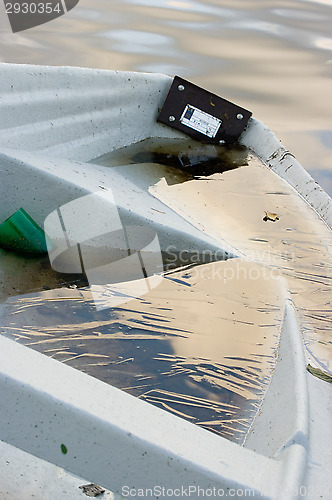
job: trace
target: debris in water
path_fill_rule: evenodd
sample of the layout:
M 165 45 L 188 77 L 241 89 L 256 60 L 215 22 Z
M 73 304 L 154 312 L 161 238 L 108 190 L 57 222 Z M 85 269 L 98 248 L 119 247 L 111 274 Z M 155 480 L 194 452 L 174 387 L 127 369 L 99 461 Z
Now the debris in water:
M 0 247 L 19 252 L 37 254 L 47 252 L 46 236 L 44 232 L 23 208 L 21 208 L 3 222 L 0 225 Z
M 266 216 L 262 219 L 266 222 L 268 220 L 273 221 L 271 222 L 275 222 L 280 219 L 279 218 L 278 214 L 265 211 Z

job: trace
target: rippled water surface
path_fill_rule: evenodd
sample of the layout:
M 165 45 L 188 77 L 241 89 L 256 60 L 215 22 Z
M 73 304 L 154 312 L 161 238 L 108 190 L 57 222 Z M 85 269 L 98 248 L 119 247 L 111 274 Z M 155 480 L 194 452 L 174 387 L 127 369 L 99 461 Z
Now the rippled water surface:
M 268 384 L 275 361 L 279 337 L 284 297 L 283 278 L 288 280 L 291 296 L 297 298 L 308 355 L 326 370 L 331 370 L 331 237 L 299 201 L 293 200 L 289 186 L 268 171 L 263 177 L 257 160 L 243 151 L 237 151 L 234 166 L 232 156 L 223 159 L 228 168 L 196 173 L 165 161 L 165 153 L 150 154 L 144 149 L 129 152 L 130 161 L 120 160 L 117 165 L 140 164 L 142 175 L 154 164 L 154 175 L 148 188 L 154 196 L 196 219 L 208 232 L 221 236 L 244 252 L 246 259 L 212 262 L 174 270 L 165 275 L 160 285 L 145 296 L 111 310 L 97 311 L 84 276 L 61 275 L 52 271 L 47 258 L 28 258 L 0 250 L 2 317 L 5 333 L 32 347 L 228 438 L 242 442 Z M 332 195 L 332 27 L 332 1 L 272 1 L 80 0 L 79 4 L 68 14 L 45 25 L 12 35 L 0 4 L 0 60 L 6 62 L 63 65 L 178 74 L 252 111 L 255 117 L 265 122 L 328 192 Z M 263 222 L 264 209 L 280 213 L 279 222 Z M 100 165 L 114 165 L 114 156 L 98 159 Z

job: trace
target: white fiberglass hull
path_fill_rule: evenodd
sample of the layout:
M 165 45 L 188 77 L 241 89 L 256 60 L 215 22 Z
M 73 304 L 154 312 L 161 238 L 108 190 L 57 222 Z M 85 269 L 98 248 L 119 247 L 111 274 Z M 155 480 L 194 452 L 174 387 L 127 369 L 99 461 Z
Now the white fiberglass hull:
M 330 498 L 332 485 L 330 476 L 331 458 L 331 384 L 313 377 L 307 370 L 301 331 L 294 302 L 290 299 L 286 284 L 281 282 L 282 322 L 280 329 L 280 343 L 275 371 L 261 407 L 249 431 L 244 446 L 237 445 L 76 370 L 24 347 L 5 337 L 0 337 L 0 392 L 3 403 L 0 414 L 0 438 L 9 455 L 22 463 L 22 450 L 31 455 L 38 474 L 43 472 L 56 483 L 60 468 L 99 484 L 119 495 L 142 490 L 144 497 L 158 498 L 158 485 L 173 491 L 173 496 L 190 491 L 191 498 L 197 498 L 212 491 L 218 496 L 228 493 L 235 498 L 243 497 L 245 491 L 258 498 Z M 1 222 L 22 206 L 22 196 L 29 214 L 41 225 L 61 206 L 84 196 L 94 195 L 103 203 L 114 205 L 114 199 L 104 194 L 116 186 L 116 205 L 125 223 L 151 226 L 158 234 L 162 252 L 177 240 L 188 251 L 222 251 L 222 258 L 237 257 L 247 253 L 242 238 L 229 238 L 234 228 L 219 232 L 205 231 L 192 213 L 180 213 L 157 192 L 142 188 L 135 172 L 129 178 L 88 162 L 111 150 L 127 146 L 150 137 L 181 138 L 180 134 L 156 122 L 158 111 L 164 100 L 171 82 L 167 76 L 78 69 L 3 64 L 0 69 L 0 123 Z M 309 218 L 316 219 L 325 240 L 332 223 L 332 200 L 311 178 L 263 124 L 252 118 L 240 142 L 252 150 L 263 162 L 292 186 L 292 196 L 311 206 Z M 6 487 L 12 499 L 10 488 L 14 470 L 8 472 Z M 66 241 L 59 236 L 57 248 L 64 248 Z M 27 486 L 17 483 L 16 495 Z M 31 482 L 31 472 L 27 470 L 23 473 Z M 68 476 L 68 488 L 76 482 Z M 39 495 L 32 487 L 29 494 Z M 58 498 L 55 492 L 46 498 Z

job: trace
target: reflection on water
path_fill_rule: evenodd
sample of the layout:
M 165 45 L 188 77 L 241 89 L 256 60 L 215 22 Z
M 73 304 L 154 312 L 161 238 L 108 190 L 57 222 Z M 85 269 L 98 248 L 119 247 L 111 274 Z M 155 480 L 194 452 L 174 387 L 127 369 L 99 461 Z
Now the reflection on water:
M 223 238 L 239 249 L 244 257 L 198 264 L 188 258 L 184 267 L 165 274 L 159 285 L 141 297 L 134 299 L 119 307 L 97 311 L 87 282 L 79 275 L 64 276 L 53 272 L 45 259 L 19 257 L 3 251 L 1 255 L 2 268 L 2 332 L 35 349 L 232 440 L 242 443 L 267 389 L 276 358 L 283 313 L 283 304 L 289 290 L 298 310 L 309 360 L 327 371 L 331 370 L 332 314 L 330 301 L 331 279 L 331 232 L 285 182 L 242 149 L 224 148 L 224 154 L 209 150 L 209 156 L 220 158 L 219 169 L 213 161 L 213 171 L 206 175 L 197 162 L 197 151 L 183 148 L 183 143 L 161 140 L 159 145 L 150 140 L 93 161 L 118 169 L 125 176 L 139 172 L 142 185 L 154 196 L 171 209 L 182 214 L 209 234 Z M 276 212 L 280 220 L 264 222 L 265 211 Z M 167 164 L 150 164 L 155 154 Z M 172 164 L 184 159 L 188 162 L 179 169 Z M 203 160 L 207 159 L 207 151 L 200 150 Z M 149 163 L 134 163 L 139 159 Z
M 199 266 L 189 271 L 174 273 L 143 298 L 133 300 L 125 307 L 102 311 L 96 311 L 89 289 L 62 288 L 17 297 L 7 300 L 3 314 L 3 331 L 24 344 L 116 386 L 226 437 L 242 442 L 258 406 L 275 360 L 274 356 L 281 317 L 280 291 L 275 291 L 273 281 L 252 298 L 251 290 L 257 292 L 255 283 L 248 284 L 239 278 L 231 283 L 214 279 L 216 270 L 212 265 L 217 264 L 222 267 L 224 262 Z M 199 267 L 205 273 L 196 272 Z

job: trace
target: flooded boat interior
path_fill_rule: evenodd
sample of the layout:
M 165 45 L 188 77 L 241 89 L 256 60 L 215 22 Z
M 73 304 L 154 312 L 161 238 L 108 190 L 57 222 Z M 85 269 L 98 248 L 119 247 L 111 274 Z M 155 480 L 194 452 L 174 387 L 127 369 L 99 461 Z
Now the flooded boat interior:
M 239 256 L 226 260 L 210 253 L 192 252 L 174 253 L 171 246 L 163 255 L 160 283 L 143 295 L 112 308 L 96 309 L 86 274 L 60 273 L 53 270 L 47 255 L 31 256 L 0 249 L 0 299 L 1 333 L 21 343 L 242 445 L 268 388 L 276 361 L 286 295 L 294 299 L 303 335 L 307 358 L 325 371 L 332 372 L 332 306 L 330 301 L 331 273 L 331 232 L 308 205 L 296 194 L 291 186 L 268 168 L 249 150 L 242 146 L 203 145 L 190 139 L 164 139 L 152 138 L 91 160 L 90 164 L 116 169 L 123 177 L 130 177 L 134 169 L 139 188 L 149 192 L 152 200 L 157 199 L 207 234 L 224 240 L 237 250 Z M 115 201 L 117 186 L 113 186 Z

